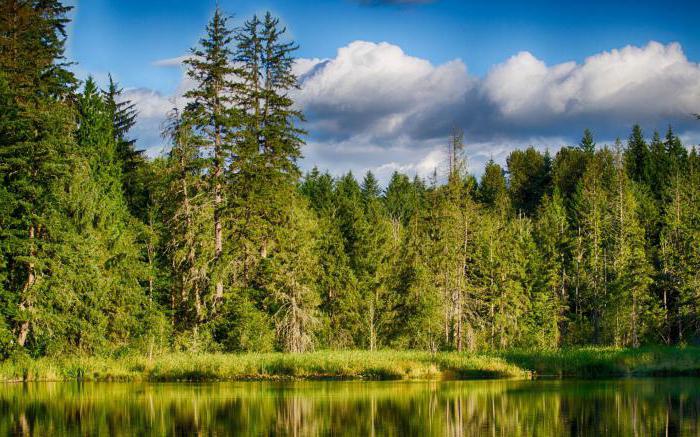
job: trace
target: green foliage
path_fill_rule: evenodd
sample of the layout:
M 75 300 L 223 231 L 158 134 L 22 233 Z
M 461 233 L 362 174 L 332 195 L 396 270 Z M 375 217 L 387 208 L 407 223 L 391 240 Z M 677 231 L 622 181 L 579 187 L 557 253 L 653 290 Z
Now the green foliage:
M 507 163 L 509 178 L 509 191 L 514 209 L 522 212 L 529 216 L 534 215 L 543 196 L 551 191 L 551 160 L 548 154 L 543 155 L 532 147 L 528 147 L 525 151 L 515 150 L 507 157 Z
M 480 202 L 492 208 L 496 208 L 504 201 L 506 194 L 506 181 L 503 169 L 491 159 L 486 165 L 478 189 L 478 197 Z
M 222 316 L 214 322 L 212 329 L 216 342 L 220 344 L 225 351 L 268 352 L 274 349 L 274 332 L 270 318 L 265 312 L 256 307 L 253 300 L 242 293 L 238 293 L 225 300 L 222 310 Z
M 339 177 L 314 169 L 302 179 L 297 163 L 303 148 L 302 114 L 291 98 L 299 85 L 293 71 L 295 44 L 273 15 L 254 16 L 233 30 L 218 8 L 186 65 L 192 82 L 183 111 L 173 110 L 163 133 L 172 145 L 167 155 L 149 161 L 136 150 L 130 131 L 138 115 L 112 79 L 104 91 L 89 77 L 79 89 L 63 58 L 67 8 L 56 1 L 3 1 L 0 11 L 0 357 L 16 357 L 20 369 L 28 356 L 161 354 L 171 350 L 191 352 L 307 352 L 314 349 L 405 348 L 427 351 L 500 351 L 516 348 L 558 349 L 563 346 L 595 344 L 634 348 L 654 343 L 685 344 L 700 339 L 700 159 L 695 149 L 688 151 L 671 128 L 648 141 L 636 125 L 625 147 L 618 140 L 613 149 L 597 144 L 587 129 L 579 145 L 561 148 L 553 158 L 531 146 L 506 157 L 507 171 L 491 159 L 478 182 L 468 173 L 463 132 L 456 128 L 449 137 L 446 175 L 435 172 L 429 183 L 395 172 L 386 186 L 368 171 L 359 184 L 351 172 Z M 179 355 L 149 372 L 154 378 L 265 375 L 408 377 L 445 372 L 474 375 L 482 371 L 454 355 L 434 355 L 429 365 L 424 352 L 403 352 L 393 364 L 391 353 L 380 353 L 377 363 L 357 364 L 369 354 L 333 354 L 322 364 L 274 355 L 270 369 L 244 367 L 269 365 L 251 358 L 231 364 L 219 356 L 201 371 L 183 364 L 191 356 Z M 625 369 L 615 352 L 598 348 L 593 352 L 563 352 L 561 356 L 597 363 L 585 369 Z M 500 361 L 490 376 L 513 370 Z M 79 363 L 71 363 L 66 375 L 84 371 Z M 503 352 L 499 356 L 514 360 L 533 359 Z M 555 352 L 544 352 L 535 359 L 550 359 Z

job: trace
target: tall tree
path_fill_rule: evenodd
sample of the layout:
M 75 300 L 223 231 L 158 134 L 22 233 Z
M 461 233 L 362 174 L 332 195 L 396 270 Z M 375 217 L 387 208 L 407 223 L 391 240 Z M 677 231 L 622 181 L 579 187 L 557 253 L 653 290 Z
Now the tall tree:
M 580 149 L 587 154 L 591 155 L 595 153 L 596 145 L 595 141 L 594 141 L 592 133 L 589 129 L 585 129 L 583 136 L 579 144 Z
M 566 332 L 567 318 L 569 307 L 569 285 L 571 272 L 567 270 L 569 253 L 571 249 L 570 232 L 565 206 L 561 195 L 556 189 L 552 195 L 544 197 L 539 210 L 538 219 L 535 225 L 534 236 L 537 243 L 540 260 L 536 277 L 538 283 L 532 299 L 533 310 L 531 313 L 535 327 L 535 344 L 547 347 L 558 347 L 562 345 Z
M 144 164 L 143 150 L 136 150 L 136 140 L 130 137 L 130 131 L 135 126 L 138 113 L 133 102 L 123 98 L 123 91 L 109 74 L 109 82 L 106 90 L 102 92 L 107 109 L 111 116 L 113 127 L 113 133 L 117 148 L 116 156 L 122 166 L 122 182 L 127 200 L 131 210 L 134 214 L 142 216 L 146 207 L 147 199 L 141 198 L 146 190 L 138 185 L 139 180 L 138 175 L 139 168 Z
M 478 198 L 483 204 L 491 208 L 500 208 L 506 199 L 507 193 L 506 181 L 502 167 L 496 163 L 491 159 L 486 165 L 478 189 Z
M 513 151 L 507 158 L 507 165 L 509 177 L 509 190 L 514 210 L 522 212 L 529 216 L 534 215 L 543 196 L 551 190 L 551 163 L 546 155 L 542 154 L 532 147 L 528 147 L 525 151 L 517 150 Z
M 628 174 L 633 181 L 643 184 L 648 187 L 651 183 L 652 171 L 652 165 L 649 147 L 644 138 L 642 130 L 639 125 L 634 125 L 632 132 L 628 140 L 628 145 L 625 154 L 625 162 Z
M 50 213 L 57 202 L 57 187 L 66 180 L 71 156 L 74 113 L 67 101 L 75 86 L 76 82 L 64 59 L 66 16 L 70 9 L 56 0 L 31 1 L 11 0 L 0 3 L 0 114 L 0 169 L 5 196 L 2 209 L 2 243 L 8 273 L 5 277 L 5 287 L 10 293 L 7 297 L 7 314 L 11 321 L 19 346 L 25 346 L 32 324 L 39 316 L 41 310 L 35 304 L 46 290 L 42 281 L 50 274 L 49 265 L 51 258 L 51 230 L 47 228 Z
M 200 48 L 192 48 L 191 55 L 185 62 L 188 67 L 187 75 L 195 82 L 195 87 L 183 95 L 189 101 L 185 111 L 185 116 L 192 127 L 203 140 L 197 143 L 208 158 L 207 169 L 207 177 L 213 204 L 213 226 L 214 258 L 210 281 L 215 285 L 211 299 L 212 311 L 223 298 L 225 269 L 222 261 L 224 233 L 223 224 L 226 206 L 224 186 L 227 162 L 234 158 L 234 138 L 241 126 L 241 115 L 234 103 L 234 97 L 237 87 L 233 76 L 241 73 L 232 62 L 234 54 L 232 46 L 233 34 L 227 23 L 228 18 L 217 8 L 213 17 L 206 28 L 206 37 L 200 40 Z
M 611 252 L 612 262 L 609 268 L 611 279 L 611 301 L 608 309 L 609 315 L 607 321 L 611 344 L 638 347 L 643 337 L 654 325 L 652 318 L 655 308 L 650 291 L 652 269 L 645 251 L 645 238 L 644 229 L 639 219 L 640 210 L 633 184 L 627 176 L 624 165 L 621 147 L 618 146 L 615 157 L 615 175 L 611 205 Z

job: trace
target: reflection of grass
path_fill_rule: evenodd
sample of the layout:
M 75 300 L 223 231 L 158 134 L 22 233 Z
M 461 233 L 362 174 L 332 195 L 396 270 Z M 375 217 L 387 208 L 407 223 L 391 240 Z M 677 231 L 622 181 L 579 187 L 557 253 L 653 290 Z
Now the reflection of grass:
M 171 381 L 274 379 L 372 379 L 376 380 L 415 379 L 526 378 L 532 374 L 565 377 L 602 377 L 636 375 L 700 375 L 700 348 L 660 348 L 626 349 L 589 347 L 554 351 L 535 351 L 517 350 L 476 354 L 449 352 L 434 354 L 416 351 L 325 351 L 303 354 L 268 353 L 264 354 L 195 354 L 175 353 L 158 356 L 152 359 L 136 356 L 117 358 L 89 357 L 74 357 L 30 359 L 11 359 L 0 363 L 0 380 L 9 381 L 34 380 L 136 380 Z

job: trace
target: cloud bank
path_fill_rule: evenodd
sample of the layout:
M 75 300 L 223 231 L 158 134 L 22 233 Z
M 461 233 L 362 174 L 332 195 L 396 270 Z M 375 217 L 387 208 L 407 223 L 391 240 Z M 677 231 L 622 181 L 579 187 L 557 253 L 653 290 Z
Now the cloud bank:
M 575 142 L 585 127 L 590 127 L 601 141 L 628 134 L 631 124 L 639 123 L 648 130 L 663 129 L 670 123 L 685 137 L 693 141 L 700 139 L 700 125 L 690 114 L 700 111 L 700 65 L 688 60 L 679 44 L 648 43 L 645 47 L 628 46 L 592 55 L 581 63 L 569 62 L 549 66 L 530 52 L 520 52 L 494 67 L 483 77 L 471 76 L 465 63 L 458 59 L 440 65 L 406 54 L 400 47 L 384 42 L 355 41 L 339 49 L 332 59 L 299 59 L 295 67 L 302 86 L 293 96 L 307 115 L 308 144 L 302 164 L 306 169 L 315 165 L 339 173 L 350 169 L 359 173 L 371 169 L 385 179 L 395 170 L 427 175 L 440 163 L 447 134 L 454 125 L 464 128 L 472 170 L 478 173 L 483 163 L 492 157 L 502 161 L 511 149 L 532 144 L 544 148 Z M 160 144 L 149 131 L 173 104 L 168 98 L 146 90 L 128 90 L 126 97 L 134 100 L 141 113 L 138 131 L 141 146 Z M 191 85 L 184 81 L 177 94 Z M 172 59 L 162 65 L 174 65 Z

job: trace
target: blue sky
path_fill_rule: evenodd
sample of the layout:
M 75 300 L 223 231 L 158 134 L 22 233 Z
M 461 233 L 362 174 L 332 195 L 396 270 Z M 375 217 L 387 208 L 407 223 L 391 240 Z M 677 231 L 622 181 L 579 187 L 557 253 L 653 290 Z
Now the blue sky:
M 626 135 L 632 122 L 648 123 L 648 130 L 665 128 L 668 123 L 674 123 L 690 141 L 698 141 L 697 128 L 683 115 L 698 91 L 698 63 L 700 59 L 700 2 L 601 1 L 579 2 L 481 2 L 465 1 L 279 0 L 275 1 L 219 0 L 221 9 L 236 16 L 236 22 L 269 9 L 287 25 L 290 37 L 300 43 L 299 57 L 336 62 L 336 68 L 324 65 L 323 76 L 309 79 L 309 91 L 299 97 L 309 115 L 309 148 L 304 166 L 318 165 L 339 173 L 345 169 L 387 171 L 397 169 L 420 173 L 439 161 L 443 125 L 434 121 L 438 116 L 464 126 L 468 139 L 474 140 L 474 169 L 488 157 L 502 159 L 512 147 L 531 143 L 544 148 L 575 140 L 583 125 L 599 130 L 601 142 Z M 156 61 L 179 57 L 197 42 L 214 8 L 215 1 L 155 0 L 77 0 L 68 47 L 69 58 L 78 62 L 77 73 L 103 79 L 108 71 L 133 94 L 146 115 L 137 132 L 140 146 L 157 150 L 158 106 L 184 88 L 182 68 L 156 65 Z M 392 88 L 390 98 L 396 106 L 357 98 L 356 93 L 376 91 L 370 83 L 352 84 L 352 68 L 364 72 L 360 76 L 384 90 L 405 79 L 406 86 Z M 656 105 L 660 97 L 654 92 L 641 99 L 633 89 L 640 86 L 682 96 L 664 103 L 656 110 L 637 111 L 639 104 Z M 380 106 L 377 118 L 398 125 L 392 133 L 361 114 Z M 422 106 L 415 95 L 443 97 L 417 111 L 406 111 L 405 105 Z M 528 77 L 535 77 L 539 92 L 532 94 Z M 434 85 L 424 90 L 414 88 L 427 81 Z M 472 121 L 476 115 L 487 118 L 477 125 Z M 616 95 L 604 96 L 604 90 L 615 88 Z M 435 109 L 442 106 L 451 108 L 444 113 Z M 417 132 L 421 119 L 427 127 Z M 609 102 L 624 102 L 619 108 Z M 345 98 L 336 90 L 346 89 Z M 337 126 L 352 126 L 353 131 Z

